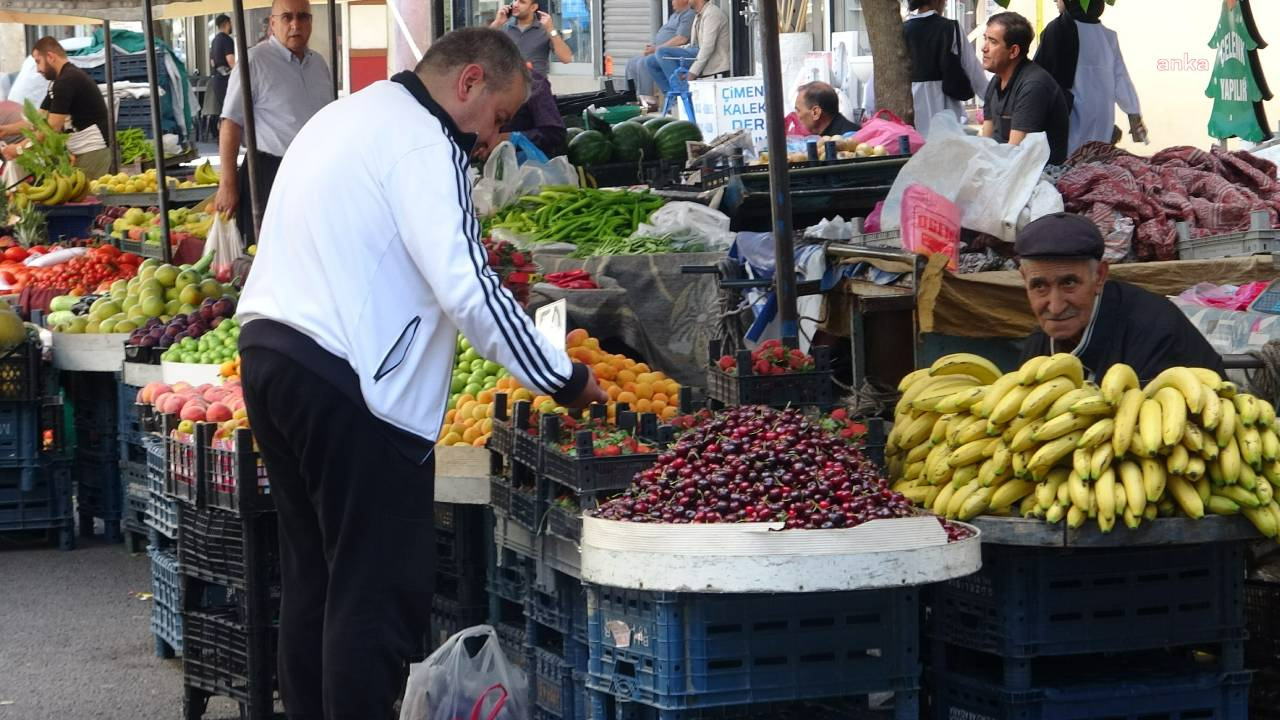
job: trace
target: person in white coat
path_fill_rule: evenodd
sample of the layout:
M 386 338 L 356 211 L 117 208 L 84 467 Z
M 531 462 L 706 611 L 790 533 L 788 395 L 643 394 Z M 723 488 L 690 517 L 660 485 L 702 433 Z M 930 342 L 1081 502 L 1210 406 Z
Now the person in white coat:
M 984 98 L 989 80 L 973 47 L 966 42 L 957 22 L 941 17 L 946 0 L 909 0 L 908 7 L 911 12 L 904 24 L 904 37 L 911 62 L 911 74 L 914 111 L 914 125 L 921 135 L 927 137 L 932 118 L 940 112 L 951 112 L 962 125 L 966 122 L 964 102 L 974 97 Z M 869 115 L 875 112 L 874 80 L 874 76 L 869 81 L 864 105 Z
M 1069 155 L 1090 141 L 1111 142 L 1115 126 L 1115 110 L 1117 106 L 1128 116 L 1131 135 L 1137 143 L 1147 141 L 1147 131 L 1142 120 L 1139 98 L 1122 56 L 1116 32 L 1102 25 L 1100 17 L 1107 4 L 1100 1 L 1091 3 L 1087 11 L 1083 9 L 1079 0 L 1057 0 L 1061 15 L 1045 27 L 1034 61 L 1050 73 L 1062 88 L 1071 107 L 1068 146 Z

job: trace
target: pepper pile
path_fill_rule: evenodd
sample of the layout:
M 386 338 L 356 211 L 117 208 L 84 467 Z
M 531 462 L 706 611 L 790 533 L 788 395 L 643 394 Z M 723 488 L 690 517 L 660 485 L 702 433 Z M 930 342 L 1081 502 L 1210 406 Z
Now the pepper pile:
M 632 192 L 617 190 L 601 190 L 563 186 L 548 186 L 540 194 L 522 196 L 516 203 L 500 211 L 484 222 L 486 233 L 501 229 L 530 237 L 535 242 L 568 242 L 583 247 L 629 237 L 665 200 L 649 192 Z
M 789 349 L 782 344 L 780 340 L 772 339 L 766 341 L 751 353 L 752 363 L 751 373 L 758 375 L 777 375 L 813 371 L 815 367 L 814 358 L 798 349 Z M 724 355 L 718 360 L 717 365 L 719 369 L 731 375 L 737 375 L 739 371 L 736 359 L 729 355 Z
M 580 269 L 551 273 L 543 277 L 543 281 L 563 289 L 599 289 L 599 285 L 595 283 L 588 272 Z

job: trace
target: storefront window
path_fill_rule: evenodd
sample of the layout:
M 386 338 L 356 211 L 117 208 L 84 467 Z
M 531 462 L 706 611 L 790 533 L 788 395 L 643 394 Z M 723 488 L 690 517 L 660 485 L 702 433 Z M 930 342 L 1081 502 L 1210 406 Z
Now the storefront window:
M 556 27 L 560 30 L 567 45 L 573 51 L 573 63 L 592 63 L 594 59 L 594 46 L 592 30 L 592 17 L 590 0 L 551 0 L 548 4 Z

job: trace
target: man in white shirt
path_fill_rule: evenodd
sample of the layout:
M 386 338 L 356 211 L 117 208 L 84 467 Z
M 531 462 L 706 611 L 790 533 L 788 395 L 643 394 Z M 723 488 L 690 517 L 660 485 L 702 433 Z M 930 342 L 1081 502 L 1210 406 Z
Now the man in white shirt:
M 430 612 L 435 559 L 433 523 L 434 445 L 446 411 L 458 331 L 485 356 L 507 368 L 524 386 L 573 408 L 607 400 L 587 366 L 576 364 L 541 335 L 487 264 L 467 178 L 470 157 L 487 155 L 505 124 L 525 101 L 530 76 L 516 44 L 499 30 L 468 27 L 435 40 L 414 72 L 402 72 L 322 109 L 300 132 L 286 155 L 262 227 L 262 244 L 238 308 L 243 325 L 239 341 L 248 414 L 266 465 L 278 514 L 283 592 L 279 626 L 280 690 L 289 718 L 390 718 L 392 705 L 404 685 L 404 663 L 421 655 Z
M 265 208 L 282 157 L 301 128 L 313 115 L 333 99 L 332 77 L 328 65 L 320 55 L 307 48 L 314 24 L 309 0 L 274 0 L 270 18 L 271 36 L 248 51 L 257 147 L 259 203 Z M 219 212 L 237 213 L 237 226 L 248 242 L 253 233 L 253 209 L 250 204 L 247 157 L 238 172 L 230 172 L 237 164 L 245 121 L 239 70 L 230 73 L 222 116 L 219 135 L 219 151 L 222 170 L 215 205 Z

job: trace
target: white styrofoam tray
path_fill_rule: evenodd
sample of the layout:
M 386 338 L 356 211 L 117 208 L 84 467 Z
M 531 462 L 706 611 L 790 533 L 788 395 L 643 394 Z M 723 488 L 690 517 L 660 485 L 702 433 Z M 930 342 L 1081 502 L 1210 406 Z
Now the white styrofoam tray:
M 434 451 L 435 475 L 435 488 L 434 497 L 437 502 L 468 505 L 488 505 L 490 497 L 489 462 L 489 450 L 471 446 L 437 446 Z
M 945 532 L 934 516 L 871 521 L 853 528 L 825 530 L 782 530 L 782 523 L 689 524 L 681 525 L 618 522 L 586 516 L 583 521 L 582 548 L 582 580 L 611 587 L 680 592 L 723 593 L 844 591 L 929 584 L 970 574 L 981 568 L 980 533 L 957 543 L 948 543 Z
M 69 371 L 102 372 L 118 372 L 122 370 L 125 358 L 124 345 L 129 333 L 96 334 L 80 333 L 52 333 L 52 363 L 57 369 Z

